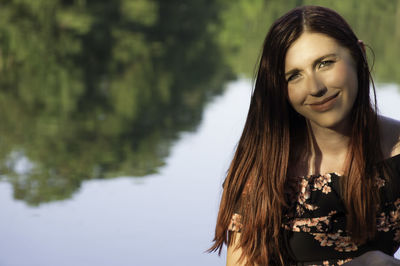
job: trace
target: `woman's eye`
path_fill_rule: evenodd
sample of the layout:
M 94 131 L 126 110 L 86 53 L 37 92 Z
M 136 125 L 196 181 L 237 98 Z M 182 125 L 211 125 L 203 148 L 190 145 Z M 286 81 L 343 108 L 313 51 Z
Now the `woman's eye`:
M 289 77 L 287 80 L 287 82 L 293 81 L 294 80 L 300 76 L 300 74 L 299 73 L 295 73 L 290 76 Z
M 319 65 L 318 66 L 319 68 L 323 68 L 324 67 L 329 66 L 335 62 L 332 60 L 324 60 L 326 61 L 321 61 Z

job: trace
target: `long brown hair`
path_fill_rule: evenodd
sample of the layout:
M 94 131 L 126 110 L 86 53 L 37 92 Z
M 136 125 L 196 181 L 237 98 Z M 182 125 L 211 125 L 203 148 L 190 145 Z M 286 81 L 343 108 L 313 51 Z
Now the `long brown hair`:
M 274 22 L 265 39 L 247 119 L 233 159 L 226 176 L 216 227 L 214 243 L 210 250 L 221 250 L 223 244 L 230 244 L 228 228 L 232 216 L 239 208 L 243 217 L 239 246 L 242 250 L 242 259 L 246 258 L 248 265 L 258 264 L 262 265 L 281 264 L 287 263 L 287 255 L 282 243 L 282 218 L 287 207 L 285 196 L 289 163 L 292 163 L 299 140 L 307 140 L 307 129 L 305 118 L 295 112 L 289 103 L 287 97 L 287 83 L 284 77 L 284 59 L 290 46 L 305 30 L 325 34 L 333 38 L 342 46 L 348 48 L 356 63 L 358 80 L 358 94 L 351 112 L 352 126 L 349 147 L 349 157 L 346 175 L 342 182 L 342 196 L 347 209 L 347 229 L 354 241 L 361 243 L 374 237 L 376 225 L 376 205 L 379 201 L 374 183 L 377 170 L 373 166 L 382 158 L 376 110 L 376 100 L 372 103 L 370 97 L 370 84 L 371 78 L 365 53 L 352 29 L 341 16 L 334 11 L 327 8 L 315 6 L 304 6 L 293 9 Z M 373 96 L 375 99 L 375 91 L 373 87 Z

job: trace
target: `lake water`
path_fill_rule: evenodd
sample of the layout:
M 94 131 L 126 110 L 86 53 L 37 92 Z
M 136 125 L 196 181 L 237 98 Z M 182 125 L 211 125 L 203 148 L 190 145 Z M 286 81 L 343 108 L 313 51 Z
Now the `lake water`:
M 202 122 L 194 133 L 182 133 L 172 149 L 164 167 L 156 174 L 140 178 L 122 176 L 114 179 L 85 181 L 78 192 L 70 199 L 41 204 L 37 207 L 30 207 L 25 202 L 14 200 L 13 190 L 10 184 L 4 181 L 0 182 L 0 266 L 19 266 L 26 265 L 39 266 L 56 265 L 60 266 L 113 265 L 119 266 L 138 265 L 225 265 L 224 253 L 220 256 L 204 253 L 211 243 L 217 213 L 222 181 L 243 126 L 251 93 L 251 83 L 247 80 L 238 80 L 227 85 L 224 94 L 213 99 L 204 110 Z M 400 120 L 400 90 L 397 85 L 389 84 L 378 85 L 378 103 L 383 114 Z M 30 165 L 22 162 L 20 166 L 21 171 Z

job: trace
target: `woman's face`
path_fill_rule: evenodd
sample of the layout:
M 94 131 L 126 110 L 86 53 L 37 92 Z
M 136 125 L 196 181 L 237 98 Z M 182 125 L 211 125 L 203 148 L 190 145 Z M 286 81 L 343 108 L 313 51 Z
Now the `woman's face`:
M 308 32 L 304 32 L 288 49 L 285 60 L 285 76 L 288 86 L 288 94 L 289 102 L 296 111 L 310 121 L 312 127 L 336 128 L 348 122 L 349 115 L 357 95 L 358 85 L 356 65 L 348 49 L 338 44 L 336 40 L 324 34 Z

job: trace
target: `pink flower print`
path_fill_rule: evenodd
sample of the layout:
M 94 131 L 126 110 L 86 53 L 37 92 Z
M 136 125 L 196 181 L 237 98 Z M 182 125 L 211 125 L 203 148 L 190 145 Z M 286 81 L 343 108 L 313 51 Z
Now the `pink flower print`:
M 325 185 L 322 190 L 322 192 L 325 194 L 329 194 L 327 193 L 331 192 L 331 187 L 327 185 Z
M 395 232 L 394 239 L 394 241 L 399 242 L 400 242 L 400 231 L 398 228 Z
M 398 198 L 394 203 L 394 205 L 397 209 L 400 208 L 400 198 Z
M 306 209 L 312 211 L 318 209 L 318 206 L 313 206 L 315 205 L 305 203 L 304 206 Z
M 393 223 L 399 222 L 400 218 L 400 210 L 398 209 L 394 210 L 396 211 L 391 211 L 390 214 L 390 222 Z
M 319 241 L 321 246 L 333 246 L 334 244 L 335 248 L 334 249 L 341 252 L 345 251 L 346 252 L 354 251 L 358 249 L 357 245 L 350 240 L 352 239 L 348 236 L 342 236 L 341 237 L 340 230 L 336 233 L 329 234 L 319 233 L 312 233 L 312 236 L 313 234 L 315 240 Z
M 337 213 L 337 211 L 335 210 L 333 210 L 329 212 L 328 215 L 331 216 Z
M 376 220 L 377 226 L 377 231 L 389 232 L 389 223 L 388 218 L 384 212 L 382 212 L 378 218 L 377 216 L 377 222 Z
M 345 263 L 346 263 L 352 260 L 352 258 L 347 258 L 349 259 L 342 260 L 338 260 L 337 263 L 339 266 L 344 264 Z
M 240 232 L 242 227 L 242 216 L 236 213 L 234 213 L 232 217 L 229 225 L 228 228 L 229 231 L 238 232 Z
M 385 186 L 385 182 L 386 182 L 384 179 L 377 177 L 375 179 L 375 185 L 379 188 L 381 188 Z
M 320 176 L 314 180 L 314 186 L 313 191 L 320 190 L 321 190 L 326 194 L 332 191 L 328 184 L 329 183 L 331 182 L 331 176 L 330 174 L 326 174 Z

